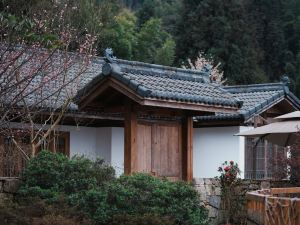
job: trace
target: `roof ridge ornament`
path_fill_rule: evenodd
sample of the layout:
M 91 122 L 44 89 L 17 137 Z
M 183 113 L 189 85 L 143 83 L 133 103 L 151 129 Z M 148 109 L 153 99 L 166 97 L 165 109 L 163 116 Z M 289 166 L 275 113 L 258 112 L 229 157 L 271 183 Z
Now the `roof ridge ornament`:
M 121 75 L 121 69 L 117 63 L 116 62 L 116 58 L 117 57 L 113 56 L 113 52 L 112 48 L 106 48 L 104 52 L 104 60 L 105 62 L 102 67 L 102 74 L 106 76 L 107 76 L 113 73 L 120 75 Z
M 106 48 L 104 52 L 104 58 L 105 62 L 110 63 L 114 63 L 116 59 L 116 58 L 117 57 L 113 56 L 113 52 L 112 48 Z
M 204 63 L 203 69 L 202 67 L 201 72 L 205 73 L 205 75 L 210 76 L 211 75 L 213 66 L 207 63 L 205 65 Z
M 285 74 L 280 78 L 282 79 L 280 79 L 282 84 L 286 86 L 288 86 L 290 84 L 290 80 L 288 76 Z

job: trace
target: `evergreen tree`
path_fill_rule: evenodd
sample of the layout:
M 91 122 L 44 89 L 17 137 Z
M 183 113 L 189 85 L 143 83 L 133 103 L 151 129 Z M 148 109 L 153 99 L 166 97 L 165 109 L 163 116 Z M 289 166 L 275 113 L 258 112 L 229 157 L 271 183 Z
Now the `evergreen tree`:
M 168 64 L 168 65 L 172 64 L 172 55 L 174 55 L 174 47 L 175 43 L 172 43 L 171 37 L 162 28 L 161 20 L 152 18 L 145 23 L 142 27 L 140 31 L 137 36 L 137 45 L 135 51 L 135 59 L 141 61 L 151 63 L 157 63 Z M 166 55 L 169 60 L 162 59 L 162 55 Z
M 173 64 L 174 59 L 175 55 L 175 48 L 176 46 L 174 40 L 170 38 L 168 38 L 163 45 L 157 52 L 155 56 L 155 60 L 154 61 L 155 63 L 169 66 Z
M 114 50 L 115 53 L 119 58 L 131 60 L 133 59 L 133 51 L 136 45 L 136 32 L 137 34 L 136 25 L 136 18 L 133 13 L 126 9 L 124 9 L 121 13 L 116 16 L 116 24 L 112 27 L 112 31 L 115 32 L 114 38 L 115 36 L 115 38 L 111 44 L 111 46 Z
M 217 62 L 221 62 L 223 67 L 225 77 L 228 79 L 229 83 L 237 83 L 241 84 L 262 82 L 267 80 L 260 69 L 257 61 L 257 57 L 254 46 L 251 39 L 251 33 L 247 23 L 247 19 L 243 1 L 235 0 L 205 0 L 201 1 L 187 0 L 183 0 L 184 6 L 181 22 L 178 28 L 177 37 L 177 63 L 181 63 L 187 58 L 195 60 L 199 53 L 203 51 L 205 55 L 214 57 Z

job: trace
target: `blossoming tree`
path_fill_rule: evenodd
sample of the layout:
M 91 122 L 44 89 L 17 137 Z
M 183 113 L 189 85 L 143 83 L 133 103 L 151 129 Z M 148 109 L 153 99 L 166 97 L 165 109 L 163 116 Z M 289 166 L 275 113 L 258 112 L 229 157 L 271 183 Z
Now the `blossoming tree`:
M 29 18 L 25 16 L 23 17 L 18 17 L 5 11 L 0 12 L 0 27 L 1 31 L 0 44 L 0 136 L 5 138 L 5 140 L 1 139 L 1 159 L 5 158 L 8 155 L 7 148 L 12 145 L 15 152 L 11 153 L 12 156 L 21 155 L 23 159 L 28 159 L 35 156 L 46 140 L 50 138 L 71 104 L 74 95 L 81 78 L 88 69 L 90 61 L 94 53 L 93 46 L 95 38 L 88 34 L 80 35 L 80 39 L 76 30 L 71 27 L 65 19 L 64 14 L 69 13 L 72 9 L 53 0 L 54 7 L 52 11 L 43 10 Z M 30 149 L 22 149 L 20 137 L 23 136 L 29 137 Z M 73 50 L 76 45 L 75 51 L 71 53 L 68 50 L 71 44 Z

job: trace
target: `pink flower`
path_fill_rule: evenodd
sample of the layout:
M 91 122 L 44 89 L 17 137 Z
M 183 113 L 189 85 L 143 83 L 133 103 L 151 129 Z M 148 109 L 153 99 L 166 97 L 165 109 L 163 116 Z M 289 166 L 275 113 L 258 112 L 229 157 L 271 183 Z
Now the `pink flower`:
M 224 169 L 225 172 L 229 171 L 231 167 L 230 166 L 226 166 Z
M 230 164 L 233 165 L 234 163 L 233 159 L 232 161 L 231 159 Z

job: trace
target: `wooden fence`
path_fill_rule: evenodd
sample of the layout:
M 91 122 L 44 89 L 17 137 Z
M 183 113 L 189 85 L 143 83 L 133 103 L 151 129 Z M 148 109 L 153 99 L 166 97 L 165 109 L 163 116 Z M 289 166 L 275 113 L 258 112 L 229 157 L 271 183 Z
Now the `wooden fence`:
M 249 224 L 268 225 L 300 225 L 300 187 L 295 187 L 293 188 L 274 188 L 249 192 L 248 192 L 246 196 L 247 202 L 247 217 Z

